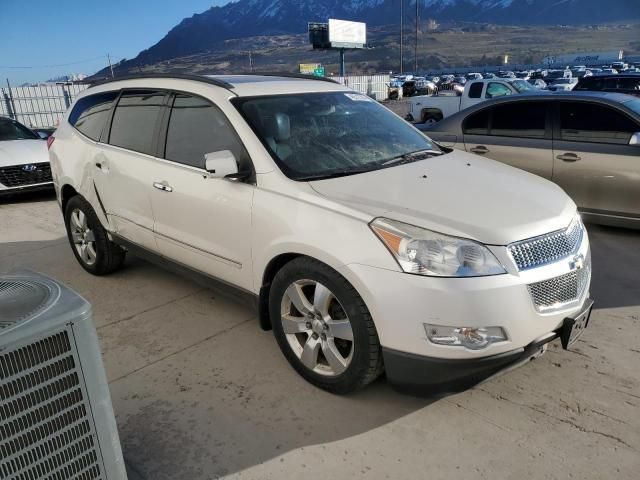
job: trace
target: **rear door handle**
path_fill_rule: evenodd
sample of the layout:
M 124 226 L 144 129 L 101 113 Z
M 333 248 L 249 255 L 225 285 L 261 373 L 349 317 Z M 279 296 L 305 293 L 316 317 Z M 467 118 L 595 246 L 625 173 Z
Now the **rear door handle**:
M 154 188 L 167 192 L 172 192 L 173 190 L 173 188 L 165 182 L 154 182 L 153 185 Z
M 561 160 L 567 162 L 574 162 L 578 161 L 582 158 L 581 157 L 574 153 L 563 153 L 565 154 L 558 155 L 555 157 L 559 160 Z
M 472 148 L 469 150 L 473 153 L 480 154 L 480 155 L 485 154 L 489 152 L 489 149 L 485 146 L 480 145 Z

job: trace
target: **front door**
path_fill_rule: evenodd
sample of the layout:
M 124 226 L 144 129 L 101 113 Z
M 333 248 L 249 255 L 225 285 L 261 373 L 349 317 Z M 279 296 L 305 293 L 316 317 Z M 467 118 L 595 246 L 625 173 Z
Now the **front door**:
M 560 102 L 558 107 L 556 132 L 553 145 L 554 163 L 553 181 L 560 185 L 573 199 L 581 210 L 591 213 L 619 216 L 640 216 L 640 145 L 629 145 L 632 134 L 640 131 L 640 125 L 626 113 L 611 106 L 587 102 Z
M 205 154 L 230 149 L 239 161 L 242 171 L 251 168 L 247 153 L 224 114 L 210 102 L 200 97 L 183 94 L 175 94 L 163 128 L 166 133 L 164 160 L 157 161 L 152 184 L 151 200 L 154 213 L 156 239 L 160 252 L 168 258 L 249 291 L 253 288 L 251 270 L 251 208 L 255 185 L 248 183 L 209 178 L 205 169 Z

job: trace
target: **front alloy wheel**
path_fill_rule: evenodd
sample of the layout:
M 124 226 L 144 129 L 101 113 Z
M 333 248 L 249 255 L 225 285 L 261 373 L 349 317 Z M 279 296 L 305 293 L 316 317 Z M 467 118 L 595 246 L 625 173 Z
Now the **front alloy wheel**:
M 353 333 L 349 319 L 344 309 L 333 293 L 324 284 L 311 280 L 306 279 L 293 282 L 286 290 L 281 303 L 281 320 L 284 333 L 293 352 L 307 368 L 320 375 L 333 376 L 342 374 L 348 367 L 353 357 Z
M 375 379 L 383 370 L 381 348 L 373 320 L 365 303 L 353 286 L 340 274 L 325 264 L 309 257 L 298 257 L 286 264 L 277 273 L 269 287 L 269 314 L 275 336 L 284 355 L 295 370 L 312 384 L 334 393 L 348 393 L 363 387 Z

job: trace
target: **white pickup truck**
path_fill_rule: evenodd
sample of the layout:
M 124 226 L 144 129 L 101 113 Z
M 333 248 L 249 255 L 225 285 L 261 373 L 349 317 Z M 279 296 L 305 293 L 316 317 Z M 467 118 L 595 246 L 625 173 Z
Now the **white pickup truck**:
M 452 90 L 439 92 L 438 94 L 412 97 L 409 113 L 406 120 L 419 123 L 435 123 L 461 110 L 489 99 L 508 95 L 524 93 L 538 93 L 537 89 L 527 82 L 516 78 L 501 78 L 499 79 L 488 79 L 468 81 L 461 95 Z

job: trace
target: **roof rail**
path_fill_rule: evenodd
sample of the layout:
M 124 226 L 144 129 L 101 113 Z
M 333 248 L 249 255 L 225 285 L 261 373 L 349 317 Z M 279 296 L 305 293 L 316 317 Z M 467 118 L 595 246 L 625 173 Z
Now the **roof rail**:
M 322 81 L 334 83 L 340 83 L 328 77 L 323 77 L 307 74 L 298 73 L 276 72 L 253 72 L 251 73 L 243 73 L 238 75 L 267 76 L 302 79 Z
M 95 81 L 89 85 L 93 87 L 123 80 L 144 79 L 161 79 L 165 78 L 170 79 L 177 79 L 197 81 L 210 84 L 230 90 L 231 90 L 235 87 L 229 83 L 222 80 L 202 75 L 171 73 L 144 73 L 142 74 L 133 74 L 99 80 Z

